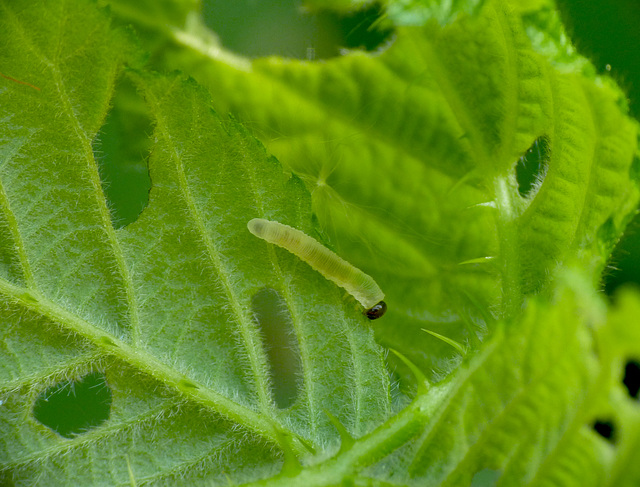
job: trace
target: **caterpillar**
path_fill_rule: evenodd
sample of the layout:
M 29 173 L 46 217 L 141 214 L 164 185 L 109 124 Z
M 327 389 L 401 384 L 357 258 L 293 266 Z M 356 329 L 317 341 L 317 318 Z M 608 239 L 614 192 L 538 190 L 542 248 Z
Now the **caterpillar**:
M 259 218 L 254 218 L 247 223 L 247 227 L 252 234 L 268 242 L 279 246 L 289 251 L 308 264 L 326 278 L 349 292 L 365 309 L 363 313 L 371 320 L 379 318 L 386 312 L 386 304 L 383 300 L 384 294 L 372 278 L 343 259 L 311 237 L 299 230 L 278 222 Z

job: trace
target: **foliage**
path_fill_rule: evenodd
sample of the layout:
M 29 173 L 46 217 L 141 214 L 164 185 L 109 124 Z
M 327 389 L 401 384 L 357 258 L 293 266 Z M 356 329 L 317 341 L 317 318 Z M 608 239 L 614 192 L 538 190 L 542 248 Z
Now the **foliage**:
M 621 382 L 640 355 L 640 294 L 623 289 L 611 305 L 597 291 L 609 258 L 638 204 L 637 123 L 627 116 L 624 93 L 573 52 L 549 3 L 510 4 L 505 0 L 452 2 L 450 11 L 433 2 L 388 2 L 384 20 L 394 31 L 394 38 L 375 52 L 355 51 L 321 62 L 273 57 L 251 61 L 224 50 L 197 18 L 194 2 L 110 2 L 107 8 L 88 0 L 21 2 L 0 0 L 0 328 L 0 484 L 5 485 L 206 485 L 250 483 L 281 485 L 634 485 L 640 477 L 633 455 L 640 436 L 640 411 L 632 389 Z M 354 300 L 295 257 L 250 235 L 245 224 L 254 217 L 281 221 L 315 237 L 375 278 L 386 294 L 388 315 L 369 324 Z

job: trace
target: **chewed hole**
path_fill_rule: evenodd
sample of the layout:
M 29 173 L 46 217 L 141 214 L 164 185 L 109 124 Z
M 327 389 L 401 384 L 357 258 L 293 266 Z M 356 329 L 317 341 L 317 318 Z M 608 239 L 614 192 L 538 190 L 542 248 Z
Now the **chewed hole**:
M 268 356 L 272 381 L 274 399 L 278 407 L 283 409 L 292 405 L 297 398 L 301 373 L 301 367 L 298 343 L 294 331 L 291 317 L 284 301 L 275 290 L 266 288 L 253 295 L 252 302 L 252 309 L 255 317 L 263 333 L 265 348 Z
M 623 382 L 628 392 L 629 396 L 635 399 L 638 399 L 640 390 L 640 364 L 636 361 L 628 361 L 625 366 L 625 371 L 624 375 Z
M 620 286 L 631 283 L 640 286 L 640 261 L 637 257 L 640 244 L 640 214 L 636 214 L 632 220 L 628 223 L 622 235 L 612 222 L 612 218 L 608 219 L 601 227 L 598 232 L 598 237 L 607 253 L 608 249 L 615 245 L 609 259 L 606 270 L 603 276 L 603 286 L 607 296 L 614 296 L 616 291 Z M 609 240 L 604 239 L 608 236 Z
M 257 2 L 253 0 L 209 0 L 203 8 L 203 17 L 206 25 L 218 36 L 225 47 L 244 56 L 253 58 L 275 55 L 286 57 L 311 60 L 338 57 L 344 48 L 374 50 L 387 42 L 393 32 L 390 28 L 381 25 L 382 9 L 379 3 L 369 4 L 360 10 L 343 15 L 334 11 L 314 10 L 302 8 L 300 0 L 284 0 L 277 2 Z
M 33 415 L 39 422 L 55 431 L 63 437 L 71 438 L 97 427 L 109 418 L 112 399 L 112 394 L 104 374 L 99 372 L 93 372 L 78 380 L 61 382 L 43 391 L 36 399 L 33 410 Z
M 538 189 L 545 177 L 548 165 L 549 152 L 549 141 L 547 137 L 543 136 L 537 138 L 531 146 L 519 160 L 516 166 L 516 176 L 519 192 L 522 197 L 528 197 Z
M 127 77 L 118 80 L 112 107 L 94 142 L 94 154 L 97 162 L 104 193 L 111 211 L 113 225 L 117 228 L 123 227 L 136 220 L 138 216 L 148 203 L 151 182 L 145 157 L 149 154 L 152 146 L 152 125 L 147 106 Z
M 592 428 L 597 433 L 603 438 L 612 443 L 615 443 L 615 427 L 613 421 L 608 419 L 599 419 L 594 422 Z
M 339 55 L 341 49 L 361 49 L 367 51 L 373 51 L 386 44 L 393 35 L 393 30 L 379 21 L 384 13 L 381 4 L 372 3 L 356 11 L 343 16 L 333 11 L 322 12 L 317 15 L 319 31 L 324 31 L 332 26 L 338 30 L 338 37 L 334 45 L 324 47 L 328 54 L 318 57 L 331 57 Z

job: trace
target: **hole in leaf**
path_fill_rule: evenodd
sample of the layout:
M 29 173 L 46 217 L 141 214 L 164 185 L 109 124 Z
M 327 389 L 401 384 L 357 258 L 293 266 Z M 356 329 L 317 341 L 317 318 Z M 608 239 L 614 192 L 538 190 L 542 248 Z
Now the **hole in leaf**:
M 599 241 L 604 248 L 602 253 L 606 248 L 606 253 L 610 253 L 613 249 L 618 240 L 619 235 L 620 233 L 616 227 L 615 223 L 612 217 L 609 217 L 598 229 L 597 235 Z
M 629 169 L 629 174 L 630 178 L 637 182 L 640 182 L 640 158 L 636 155 L 633 159 L 632 163 Z
M 206 25 L 219 36 L 225 47 L 247 57 L 260 57 L 274 55 L 303 59 L 324 59 L 339 56 L 342 48 L 363 48 L 370 51 L 385 43 L 391 37 L 393 30 L 379 25 L 383 8 L 378 4 L 371 4 L 358 11 L 342 15 L 332 11 L 306 11 L 301 0 L 284 0 L 277 2 L 257 2 L 253 0 L 207 0 L 203 6 L 203 17 Z
M 55 431 L 63 437 L 71 438 L 98 426 L 109 418 L 112 399 L 112 393 L 106 381 L 106 376 L 99 372 L 93 372 L 78 380 L 61 382 L 47 389 L 39 395 L 34 404 L 33 415 L 39 422 Z
M 147 105 L 127 78 L 123 77 L 117 83 L 112 107 L 94 143 L 94 153 L 98 166 L 103 188 L 111 213 L 113 225 L 118 229 L 135 221 L 148 202 L 149 191 L 151 183 L 145 158 L 152 148 L 151 132 L 152 127 Z
M 615 443 L 615 428 L 613 422 L 610 420 L 600 419 L 602 420 L 596 420 L 593 425 L 593 430 L 597 433 L 602 437 L 612 443 Z
M 547 138 L 543 136 L 537 138 L 531 146 L 519 160 L 516 166 L 516 176 L 519 192 L 522 197 L 527 197 L 531 194 L 533 190 L 539 188 L 543 180 L 547 170 L 549 151 L 549 142 Z
M 367 51 L 373 51 L 388 41 L 393 34 L 393 30 L 381 24 L 380 19 L 384 12 L 380 5 L 375 3 L 366 6 L 360 10 L 342 16 L 334 12 L 322 12 L 317 14 L 319 31 L 325 31 L 324 26 L 336 25 L 340 36 L 334 45 L 324 48 L 331 54 L 318 57 L 332 57 L 340 55 L 340 49 L 359 49 Z
M 604 289 L 607 295 L 612 296 L 617 288 L 626 283 L 633 283 L 640 286 L 640 259 L 637 258 L 640 252 L 640 214 L 637 214 L 626 227 L 624 233 L 618 242 L 616 243 L 608 263 L 607 269 L 603 277 L 603 283 Z M 602 230 L 599 230 L 598 237 L 602 239 Z M 616 234 L 611 237 L 613 238 L 620 236 Z M 607 251 L 607 247 L 604 248 L 603 253 Z
M 276 404 L 279 408 L 283 409 L 292 405 L 298 394 L 298 379 L 301 375 L 301 366 L 298 345 L 293 328 L 291 317 L 284 301 L 275 290 L 267 288 L 255 294 L 252 299 L 252 309 L 263 334 L 265 348 L 268 356 L 273 384 L 273 393 Z
M 623 382 L 630 396 L 635 399 L 638 399 L 639 394 L 640 390 L 640 363 L 634 360 L 626 362 L 625 368 L 625 372 Z

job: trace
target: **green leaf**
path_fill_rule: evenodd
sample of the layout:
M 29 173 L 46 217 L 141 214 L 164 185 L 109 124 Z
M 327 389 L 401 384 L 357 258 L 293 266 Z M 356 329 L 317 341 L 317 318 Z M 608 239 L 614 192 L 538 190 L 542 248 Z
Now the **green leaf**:
M 110 30 L 107 16 L 89 3 L 72 2 L 25 9 L 2 3 L 3 40 L 14 41 L 1 62 L 14 75 L 37 84 L 41 91 L 8 81 L 2 88 L 2 145 L 1 152 L 3 269 L 0 281 L 3 352 L 0 382 L 3 480 L 19 484 L 78 485 L 128 483 L 129 467 L 137 481 L 173 483 L 175 479 L 232 478 L 238 482 L 277 472 L 282 464 L 277 450 L 289 448 L 298 458 L 337 442 L 340 436 L 323 411 L 328 410 L 354 435 L 361 436 L 382 422 L 390 413 L 388 377 L 380 350 L 358 309 L 334 286 L 296 258 L 266 245 L 247 232 L 246 221 L 257 216 L 279 219 L 312 233 L 309 195 L 301 182 L 266 154 L 262 146 L 233 121 L 220 119 L 211 109 L 208 95 L 192 81 L 131 71 L 155 120 L 154 145 L 148 167 L 152 183 L 148 204 L 135 222 L 117 230 L 113 227 L 91 145 L 107 112 L 116 76 L 129 49 L 123 33 Z M 253 297 L 264 288 L 274 288 L 282 325 L 290 314 L 289 343 L 301 361 L 295 400 L 287 409 L 278 408 L 273 393 L 279 378 L 270 369 L 267 338 L 257 322 Z M 86 382 L 110 402 L 108 414 L 96 423 L 71 417 L 71 426 L 58 424 L 55 408 L 76 406 L 79 395 L 64 407 L 58 396 L 84 392 Z
M 536 300 L 530 302 L 522 320 L 499 329 L 478 356 L 449 379 L 453 393 L 445 405 L 430 418 L 422 435 L 388 460 L 395 470 L 404 471 L 395 461 L 405 465 L 414 480 L 422 479 L 421 485 L 469 485 L 474 477 L 487 470 L 499 472 L 501 485 L 619 485 L 610 476 L 614 471 L 628 482 L 635 476 L 626 476 L 621 470 L 623 462 L 617 455 L 629 455 L 638 437 L 637 421 L 640 417 L 636 403 L 621 386 L 625 357 L 638 356 L 638 327 L 628 327 L 628 322 L 638 316 L 638 293 L 626 293 L 608 317 L 603 313 L 604 305 L 590 290 L 581 276 L 567 275 L 567 288 L 561 289 L 551 302 Z M 593 424 L 602 420 L 612 421 L 615 435 L 610 443 L 594 433 Z
M 595 291 L 607 259 L 638 204 L 637 127 L 626 115 L 619 88 L 586 72 L 561 72 L 532 46 L 516 10 L 502 0 L 487 1 L 477 15 L 459 14 L 452 23 L 397 27 L 395 42 L 379 53 L 352 52 L 326 62 L 300 62 L 274 58 L 253 61 L 222 51 L 214 36 L 187 15 L 191 2 L 157 2 L 149 16 L 119 1 L 110 13 L 89 0 L 31 3 L 0 0 L 0 321 L 0 485 L 200 485 L 249 483 L 280 485 L 635 485 L 640 477 L 633 460 L 640 433 L 637 400 L 620 382 L 626 365 L 640 358 L 640 295 L 628 289 L 611 306 Z M 319 239 L 376 279 L 385 293 L 390 312 L 370 327 L 356 302 L 293 255 L 251 236 L 245 225 L 255 216 L 281 221 Z M 113 163 L 138 151 L 147 159 L 150 191 L 125 221 L 108 184 L 120 185 Z M 131 30 L 152 50 L 151 65 L 161 72 L 180 67 L 191 76 L 156 73 L 142 63 Z M 597 424 L 612 427 L 609 440 L 596 431 Z M 385 364 L 383 345 L 397 352 Z M 146 132 L 144 117 L 150 117 L 153 133 Z M 462 344 L 464 358 L 450 344 Z
M 624 358 L 640 354 L 638 330 L 627 325 L 640 314 L 640 297 L 636 291 L 621 294 L 619 305 L 607 315 L 603 303 L 589 290 L 588 281 L 578 274 L 566 274 L 564 285 L 552 301 L 532 300 L 522 321 L 501 326 L 476 357 L 443 382 L 420 394 L 413 403 L 379 428 L 354 443 L 346 450 L 295 475 L 279 476 L 271 480 L 270 485 L 334 485 L 348 481 L 358 483 L 373 479 L 380 483 L 432 485 L 468 485 L 491 471 L 506 485 L 546 485 L 551 482 L 567 485 L 633 485 L 638 475 L 624 470 L 635 448 L 639 432 L 637 426 L 640 415 L 636 403 L 620 385 Z M 611 442 L 596 434 L 593 425 L 601 421 L 612 422 L 615 435 Z M 372 465 L 362 477 L 357 468 L 363 465 Z M 401 446 L 390 456 L 381 460 L 382 455 Z

